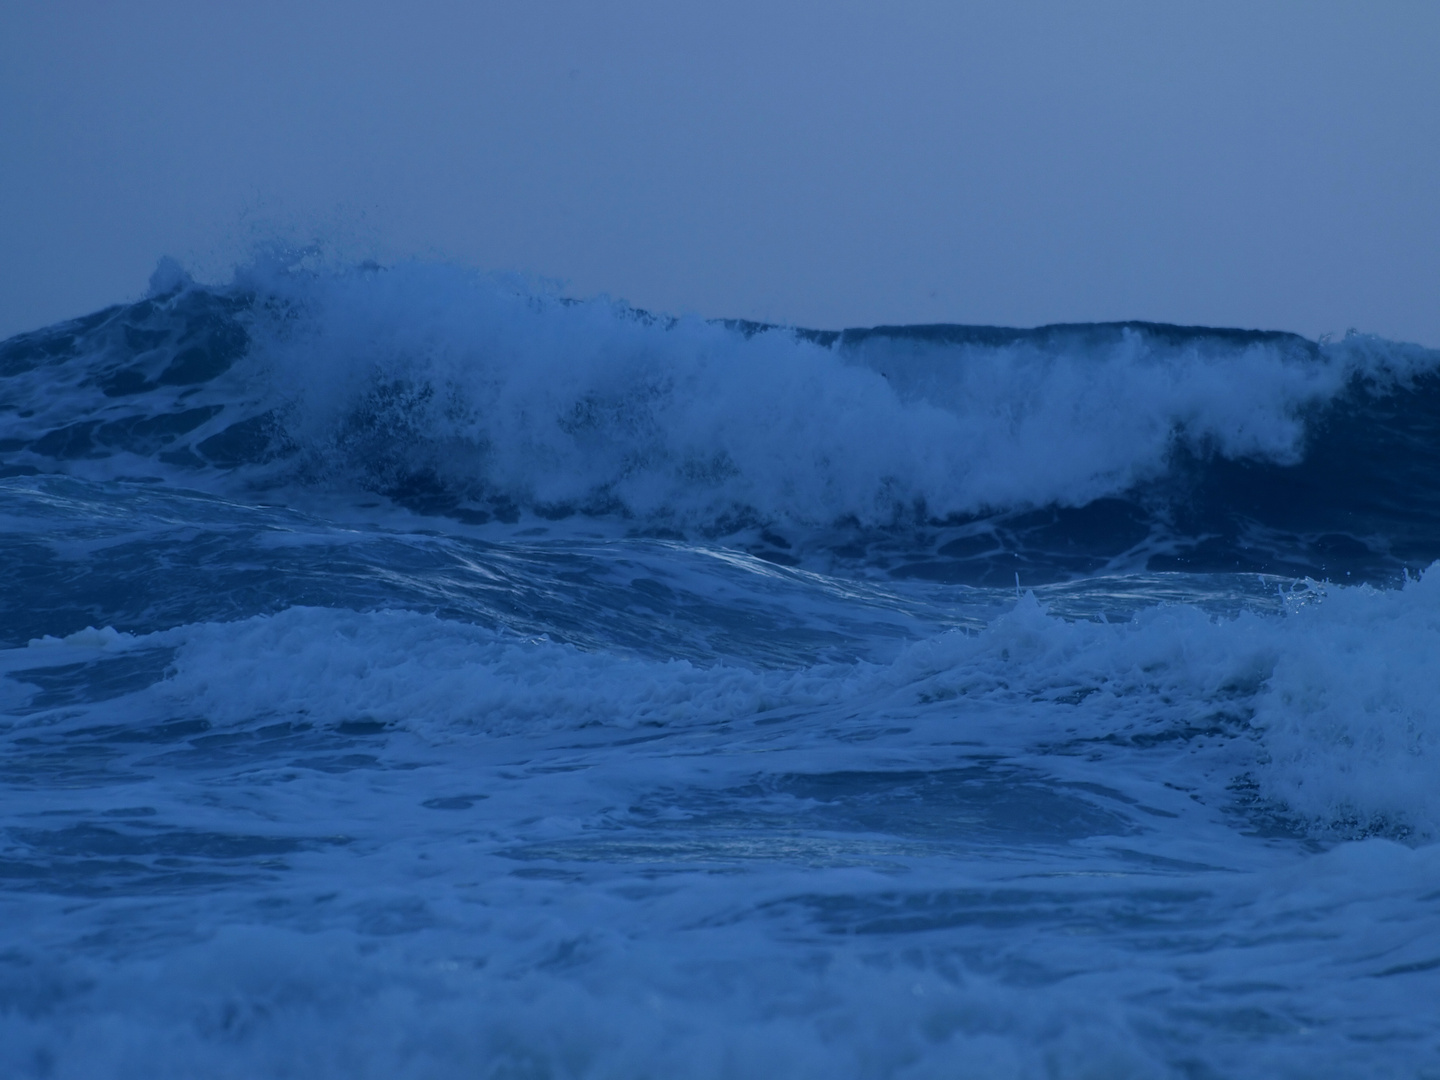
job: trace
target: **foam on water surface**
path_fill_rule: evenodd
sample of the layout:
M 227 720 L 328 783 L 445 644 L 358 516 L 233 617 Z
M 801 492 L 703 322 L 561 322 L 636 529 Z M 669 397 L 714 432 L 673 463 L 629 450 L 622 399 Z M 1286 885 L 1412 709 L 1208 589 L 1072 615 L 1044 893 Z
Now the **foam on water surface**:
M 860 552 L 929 579 L 1005 582 L 1017 568 L 1048 580 L 1116 568 L 1246 570 L 1395 577 L 1436 558 L 1431 491 L 1439 359 L 1435 352 L 1358 336 L 1320 345 L 1286 334 L 1120 324 L 1013 331 L 965 327 L 906 327 L 835 333 L 657 318 L 603 301 L 574 303 L 435 265 L 317 272 L 279 265 L 254 265 L 224 289 L 204 289 L 165 276 L 150 299 L 5 343 L 0 365 L 6 379 L 5 471 L 148 477 L 235 494 L 360 487 L 462 521 L 610 517 L 652 532 L 723 537 L 782 560 Z
M 433 266 L 317 273 L 258 266 L 224 289 L 200 289 L 173 272 L 147 301 L 0 344 L 0 566 L 0 1073 L 24 1076 L 1005 1077 L 1425 1076 L 1440 1057 L 1440 922 L 1433 903 L 1440 874 L 1440 715 L 1432 691 L 1440 628 L 1440 533 L 1433 524 L 1433 353 L 1359 337 L 1321 345 L 1287 335 L 1129 325 L 1013 331 L 948 326 L 829 334 L 654 318 L 606 303 L 573 304 Z

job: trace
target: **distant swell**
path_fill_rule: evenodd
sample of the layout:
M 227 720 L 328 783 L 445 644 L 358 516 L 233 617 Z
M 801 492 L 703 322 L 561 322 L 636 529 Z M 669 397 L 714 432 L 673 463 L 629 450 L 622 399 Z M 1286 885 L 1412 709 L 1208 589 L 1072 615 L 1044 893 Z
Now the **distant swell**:
M 895 574 L 975 581 L 1088 573 L 1123 562 L 1152 569 L 1241 570 L 1384 577 L 1440 557 L 1440 353 L 1361 336 L 1320 344 L 1287 334 L 1126 323 L 1012 329 L 940 326 L 822 332 L 654 316 L 606 301 L 573 302 L 438 265 L 320 272 L 257 264 L 225 288 L 198 287 L 171 269 L 158 276 L 152 297 L 0 344 L 0 475 L 61 471 L 91 478 L 134 477 L 213 489 L 363 491 L 472 523 L 590 515 L 640 530 L 726 536 L 783 562 L 816 550 L 867 560 Z

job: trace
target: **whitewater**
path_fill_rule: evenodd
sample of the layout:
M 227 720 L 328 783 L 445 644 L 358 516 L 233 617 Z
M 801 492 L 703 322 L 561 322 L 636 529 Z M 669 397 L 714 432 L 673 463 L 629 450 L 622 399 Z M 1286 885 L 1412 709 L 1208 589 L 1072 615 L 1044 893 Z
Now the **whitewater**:
M 274 255 L 207 286 L 165 260 L 144 299 L 0 342 L 0 1075 L 19 1078 L 1440 1077 L 1440 569 L 1440 352 L 1357 334 L 1319 342 L 1280 332 L 1126 323 L 1012 329 L 937 324 L 828 331 L 661 315 L 438 264 L 340 266 Z

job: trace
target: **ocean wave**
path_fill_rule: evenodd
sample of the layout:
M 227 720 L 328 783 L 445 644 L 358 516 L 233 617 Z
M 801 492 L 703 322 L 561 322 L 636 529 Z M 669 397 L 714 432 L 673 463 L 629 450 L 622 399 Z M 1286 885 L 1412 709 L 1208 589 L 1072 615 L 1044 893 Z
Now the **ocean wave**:
M 1226 537 L 1219 564 L 1277 531 L 1341 560 L 1348 546 L 1421 564 L 1440 553 L 1427 507 L 1440 411 L 1440 353 L 1359 335 L 1317 344 L 1294 335 L 1134 323 L 1046 327 L 1028 331 L 953 326 L 880 328 L 829 333 L 695 318 L 662 319 L 604 299 L 580 302 L 438 264 L 308 271 L 272 261 L 241 270 L 229 287 L 198 287 L 171 265 L 157 273 L 152 297 L 0 344 L 6 416 L 2 472 L 61 471 L 92 477 L 157 476 L 191 485 L 370 490 L 412 507 L 472 520 L 605 515 L 649 529 L 723 536 L 746 528 L 878 530 L 1100 508 L 1090 519 L 1062 519 L 1060 533 L 1100 532 L 1104 559 L 1140 544 L 1163 560 L 1165 537 Z
M 199 623 L 139 636 L 92 629 L 0 654 L 1 685 L 28 727 L 94 723 L 69 700 L 41 708 L 26 703 L 41 692 L 26 679 L 48 668 L 163 650 L 166 658 L 148 687 L 103 703 L 109 723 L 200 718 L 217 732 L 255 730 L 276 724 L 342 730 L 358 722 L 412 733 L 430 742 L 563 731 L 730 730 L 804 715 L 817 732 L 846 729 L 856 712 L 990 743 L 1012 742 L 1048 756 L 1084 753 L 1087 747 L 1143 748 L 1169 744 L 1193 753 L 1217 746 L 1224 759 L 1207 799 L 1225 801 L 1238 776 L 1250 802 L 1320 836 L 1440 836 L 1440 713 L 1434 702 L 1427 659 L 1440 647 L 1440 571 L 1434 570 L 1396 590 L 1315 585 L 1289 594 L 1282 612 L 1215 616 L 1190 603 L 1150 606 L 1125 622 L 1064 618 L 1027 593 L 981 630 L 953 630 L 906 644 L 891 661 L 820 662 L 767 670 L 740 663 L 610 656 L 552 640 L 406 611 L 353 611 L 299 606 L 234 622 Z

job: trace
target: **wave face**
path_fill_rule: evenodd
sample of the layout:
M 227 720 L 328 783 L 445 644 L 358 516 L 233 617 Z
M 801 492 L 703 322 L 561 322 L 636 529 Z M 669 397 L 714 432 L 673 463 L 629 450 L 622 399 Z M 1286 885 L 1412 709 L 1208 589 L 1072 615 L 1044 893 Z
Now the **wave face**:
M 1359 335 L 1320 344 L 1289 334 L 1129 323 L 1009 329 L 934 325 L 829 332 L 656 316 L 608 301 L 577 302 L 440 265 L 313 270 L 277 261 L 206 288 L 162 264 L 147 299 L 0 343 L 0 1066 L 4 1076 L 977 1077 L 1416 1076 L 1440 1056 L 1440 923 L 1433 900 L 1440 860 L 1440 571 L 1440 353 Z
M 1440 419 L 1440 353 L 1359 336 L 1319 345 L 1293 335 L 1128 323 L 1046 327 L 1031 331 L 951 326 L 903 327 L 832 333 L 658 318 L 608 302 L 571 303 L 438 266 L 316 274 L 254 267 L 227 290 L 180 284 L 144 301 L 5 343 L 0 362 L 10 404 L 4 470 L 89 476 L 144 475 L 225 491 L 310 487 L 372 490 L 408 507 L 471 522 L 585 516 L 623 521 L 632 531 L 729 538 L 772 559 L 864 548 L 889 570 L 952 581 L 1052 580 L 1108 567 L 1248 571 L 1391 579 L 1440 557 L 1435 428 Z

